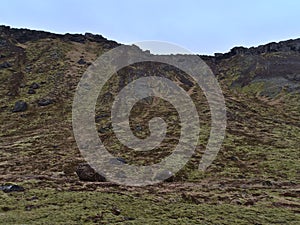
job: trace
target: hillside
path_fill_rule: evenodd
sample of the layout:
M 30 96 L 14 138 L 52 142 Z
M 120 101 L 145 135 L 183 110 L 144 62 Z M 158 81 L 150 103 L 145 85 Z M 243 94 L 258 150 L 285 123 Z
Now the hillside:
M 172 177 L 172 181 L 145 187 L 127 187 L 108 182 L 84 182 L 79 180 L 75 172 L 78 165 L 85 161 L 77 147 L 72 130 L 72 102 L 77 85 L 85 70 L 103 53 L 120 45 L 101 36 L 88 33 L 84 34 L 59 34 L 0 26 L 0 119 L 1 123 L 0 144 L 0 185 L 11 183 L 17 184 L 25 188 L 24 192 L 0 193 L 0 220 L 7 224 L 19 224 L 23 223 L 36 224 L 78 224 L 86 223 L 95 224 L 107 223 L 150 224 L 158 223 L 165 224 L 283 224 L 297 224 L 300 220 L 299 183 L 300 143 L 300 39 L 284 41 L 251 48 L 235 47 L 228 53 L 211 56 L 200 56 L 211 68 L 216 75 L 225 97 L 227 110 L 227 126 L 225 139 L 217 158 L 205 172 L 199 171 L 197 166 L 206 145 L 210 129 L 210 111 L 206 100 L 200 88 L 193 86 L 193 81 L 181 73 L 166 65 L 146 62 L 132 65 L 121 70 L 111 78 L 98 99 L 95 118 L 99 132 L 99 136 L 109 150 L 117 156 L 123 158 L 129 163 L 141 165 L 152 163 L 169 154 L 170 149 L 174 148 L 180 127 L 176 123 L 178 116 L 174 108 L 164 101 L 155 98 L 141 102 L 132 110 L 131 124 L 136 136 L 143 138 L 149 135 L 148 121 L 156 115 L 163 117 L 169 126 L 167 137 L 156 150 L 146 154 L 133 153 L 116 141 L 109 116 L 113 98 L 121 88 L 135 79 L 144 76 L 146 70 L 158 76 L 162 75 L 177 81 L 179 85 L 191 95 L 198 111 L 201 122 L 201 135 L 195 154 L 186 166 Z

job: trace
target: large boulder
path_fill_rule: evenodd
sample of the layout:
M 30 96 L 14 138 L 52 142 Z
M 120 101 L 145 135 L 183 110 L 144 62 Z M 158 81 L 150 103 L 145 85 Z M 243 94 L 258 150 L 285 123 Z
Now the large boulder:
M 76 173 L 81 181 L 101 182 L 105 182 L 106 180 L 106 178 L 95 171 L 90 165 L 86 163 L 81 163 L 83 164 L 79 164 L 76 170 Z

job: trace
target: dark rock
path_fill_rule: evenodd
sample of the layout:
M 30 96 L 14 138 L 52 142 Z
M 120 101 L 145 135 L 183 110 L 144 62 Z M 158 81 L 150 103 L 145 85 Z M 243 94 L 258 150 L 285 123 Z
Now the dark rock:
M 103 118 L 109 117 L 111 115 L 107 114 L 102 114 L 100 115 L 99 115 L 95 117 L 95 121 L 98 122 Z
M 120 162 L 125 163 L 123 164 L 127 164 L 127 161 L 124 159 L 120 157 L 115 158 Z
M 236 156 L 230 156 L 228 159 L 232 161 L 240 161 L 238 157 Z
M 112 128 L 112 124 L 110 123 L 104 127 L 100 127 L 98 130 L 99 133 L 104 133 L 109 132 Z
M 34 89 L 30 88 L 27 93 L 30 94 L 35 94 L 36 92 Z
M 86 61 L 85 60 L 81 58 L 77 63 L 81 65 L 87 64 L 86 63 Z
M 29 73 L 32 71 L 32 67 L 30 66 L 26 66 L 25 70 L 28 74 Z
M 32 89 L 38 89 L 40 87 L 39 84 L 38 84 L 34 82 L 35 83 L 32 83 L 29 87 Z
M 214 53 L 214 56 L 217 58 L 222 58 L 223 57 L 223 53 Z
M 42 99 L 38 101 L 38 106 L 46 106 L 52 104 L 53 104 L 53 100 L 51 99 Z
M 113 207 L 112 209 L 112 213 L 115 215 L 120 215 L 121 214 L 121 210 L 116 207 Z
M 85 181 L 100 182 L 105 182 L 106 180 L 106 178 L 95 171 L 89 164 L 83 163 L 84 164 L 79 164 L 76 170 L 76 173 L 81 181 Z
M 24 207 L 26 211 L 30 211 L 36 207 L 33 205 L 27 205 Z
M 26 111 L 28 107 L 27 103 L 21 100 L 19 101 L 17 101 L 14 106 L 13 111 L 14 112 L 22 112 Z
M 125 220 L 129 221 L 134 220 L 136 219 L 132 217 L 129 217 L 125 216 L 124 219 Z
M 0 186 L 0 190 L 1 190 L 6 193 L 13 192 L 20 192 L 25 190 L 24 188 L 18 185 L 2 185 L 4 186 Z
M 273 184 L 271 181 L 267 180 L 266 180 L 262 182 L 262 185 L 265 186 L 272 186 Z
M 194 85 L 194 83 L 185 76 L 181 75 L 177 77 L 179 78 L 179 79 L 181 83 L 182 83 L 190 87 L 193 87 Z
M 8 41 L 4 39 L 0 39 L 0 47 L 4 47 L 9 46 L 9 45 Z
M 34 195 L 35 196 L 29 197 L 31 198 L 26 198 L 27 201 L 35 201 L 39 199 L 38 197 Z
M 4 62 L 0 64 L 0 69 L 3 69 L 12 67 L 12 65 L 11 64 L 7 62 Z
M 135 131 L 139 132 L 143 130 L 142 126 L 140 125 L 136 125 L 135 127 Z
M 214 57 L 204 56 L 199 56 L 202 58 L 207 60 L 212 58 L 215 59 L 219 60 L 223 59 L 227 59 L 234 56 L 239 55 L 257 55 L 265 53 L 278 52 L 285 52 L 294 51 L 299 52 L 300 50 L 300 39 L 293 39 L 295 40 L 290 40 L 278 42 L 279 43 L 273 42 L 265 45 L 261 45 L 257 47 L 252 47 L 248 48 L 242 47 L 235 47 L 232 49 L 227 53 L 216 53 Z
M 110 163 L 113 164 L 118 165 L 127 164 L 127 162 L 124 158 L 118 157 L 110 159 Z
M 108 103 L 112 101 L 114 97 L 112 93 L 108 92 L 106 92 L 102 97 L 103 104 L 104 103 Z
M 256 202 L 252 199 L 249 200 L 244 203 L 245 206 L 253 206 L 255 203 Z
M 280 195 L 287 197 L 291 197 L 296 198 L 300 196 L 300 191 L 288 191 L 283 193 Z
M 85 37 L 83 35 L 79 34 L 68 34 L 68 33 L 64 35 L 63 39 L 66 40 L 74 42 L 76 42 L 84 44 L 86 41 Z
M 6 206 L 4 206 L 0 208 L 5 212 L 6 212 L 10 210 L 12 209 Z
M 98 130 L 99 133 L 103 133 L 102 134 L 107 132 L 109 130 L 106 128 L 102 127 L 101 126 Z
M 35 30 L 23 29 L 9 28 L 7 29 L 11 36 L 13 38 L 20 43 L 24 43 L 30 41 L 34 41 L 46 38 L 57 38 L 62 36 L 62 35 L 50 33 L 51 32 L 37 31 Z
M 95 34 L 97 35 L 95 35 L 91 33 L 85 33 L 85 35 L 84 35 L 87 40 L 94 42 L 99 42 L 97 43 L 105 42 L 108 40 L 106 39 L 102 36 L 100 35 Z

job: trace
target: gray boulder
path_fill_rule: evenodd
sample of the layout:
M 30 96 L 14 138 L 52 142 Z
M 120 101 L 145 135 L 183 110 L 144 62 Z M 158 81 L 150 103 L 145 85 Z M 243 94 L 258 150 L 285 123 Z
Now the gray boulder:
M 27 110 L 28 106 L 26 102 L 22 100 L 16 102 L 12 111 L 15 112 L 23 112 Z

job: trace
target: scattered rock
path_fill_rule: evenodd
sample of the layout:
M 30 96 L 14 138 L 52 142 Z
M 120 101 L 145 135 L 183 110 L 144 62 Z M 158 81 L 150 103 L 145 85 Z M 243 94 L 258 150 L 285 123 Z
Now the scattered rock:
M 240 159 L 236 156 L 230 156 L 228 159 L 232 161 L 240 161 Z
M 247 200 L 244 204 L 246 206 L 253 206 L 255 204 L 255 200 L 251 199 Z
M 6 206 L 4 206 L 0 208 L 5 212 L 6 212 L 10 210 L 12 209 Z
M 46 106 L 52 104 L 53 104 L 53 100 L 51 99 L 43 99 L 39 100 L 37 104 L 39 105 L 37 106 Z
M 273 184 L 271 181 L 267 180 L 266 180 L 262 182 L 262 185 L 265 186 L 272 186 Z
M 27 205 L 24 207 L 26 211 L 31 211 L 32 210 L 34 206 L 32 205 Z
M 90 216 L 86 218 L 86 222 L 90 222 L 91 221 L 95 224 L 103 224 L 103 215 L 104 213 L 102 212 L 94 216 Z
M 81 58 L 77 63 L 81 65 L 83 65 L 87 63 L 84 59 Z
M 35 94 L 36 92 L 34 89 L 30 88 L 27 93 L 30 94 Z
M 27 201 L 34 201 L 38 200 L 38 197 L 37 196 L 33 196 L 29 198 L 26 198 Z
M 39 84 L 38 84 L 34 82 L 35 83 L 32 83 L 29 87 L 29 88 L 34 89 L 38 89 L 40 87 Z
M 135 127 L 135 131 L 139 132 L 143 130 L 142 126 L 140 125 L 136 125 Z
M 108 132 L 111 128 L 112 130 L 112 124 L 111 123 L 109 124 L 104 127 L 100 127 L 98 130 L 99 133 L 103 133 L 101 134 Z
M 102 99 L 103 103 L 107 103 L 111 102 L 114 98 L 113 94 L 109 92 L 106 92 L 101 98 L 101 101 Z
M 116 207 L 113 207 L 112 209 L 112 213 L 115 215 L 120 215 L 121 214 L 121 210 Z
M 0 69 L 10 68 L 12 65 L 10 63 L 6 62 L 5 62 L 1 64 L 0 65 Z
M 16 185 L 2 185 L 1 187 L 0 185 L 0 190 L 1 190 L 6 193 L 13 192 L 21 192 L 25 190 L 22 186 Z
M 109 130 L 103 127 L 100 127 L 98 130 L 99 133 L 103 133 L 102 134 L 107 132 Z
M 127 162 L 124 158 L 118 157 L 110 159 L 110 163 L 116 165 L 117 165 L 127 164 Z
M 105 182 L 106 180 L 106 178 L 95 171 L 89 164 L 83 163 L 84 164 L 79 164 L 76 170 L 76 173 L 81 181 L 85 181 L 100 182 Z
M 32 67 L 30 66 L 26 66 L 25 69 L 26 72 L 29 73 L 32 71 Z
M 109 114 L 105 113 L 106 114 L 102 114 L 95 117 L 95 121 L 98 122 L 102 119 L 110 116 Z
M 23 112 L 27 110 L 28 106 L 26 102 L 22 100 L 18 101 L 17 101 L 14 106 L 13 111 L 14 112 Z
M 125 215 L 124 220 L 131 221 L 129 220 L 134 220 L 136 219 L 132 217 L 128 217 L 126 216 Z

